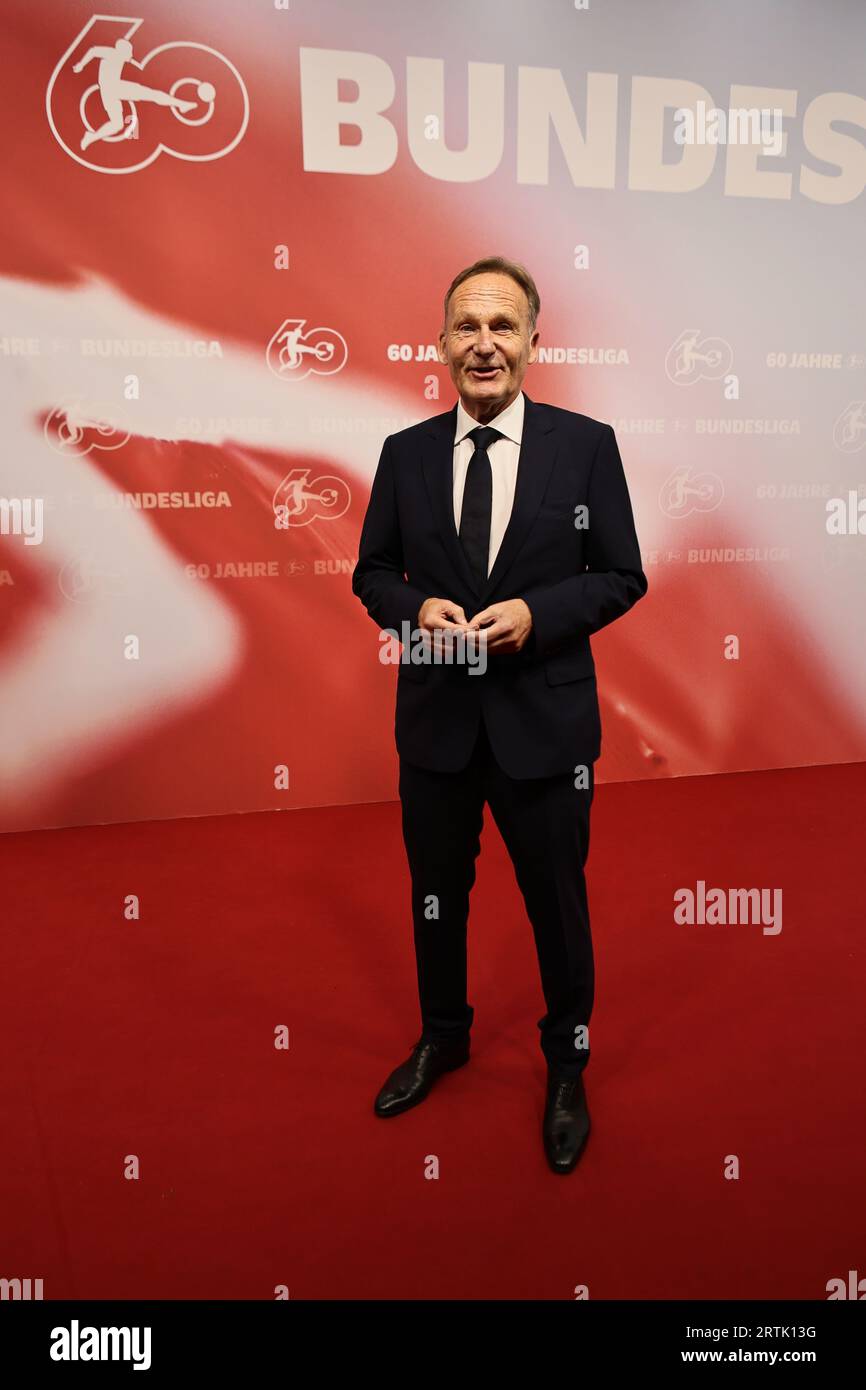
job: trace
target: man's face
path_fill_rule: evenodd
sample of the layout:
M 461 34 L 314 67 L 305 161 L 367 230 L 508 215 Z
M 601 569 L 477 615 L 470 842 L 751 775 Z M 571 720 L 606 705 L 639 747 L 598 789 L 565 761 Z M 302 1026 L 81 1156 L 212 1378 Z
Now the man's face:
M 490 272 L 472 276 L 457 287 L 450 300 L 446 324 L 439 337 L 439 359 L 448 366 L 452 380 L 467 412 L 480 421 L 492 419 L 516 398 L 521 388 L 527 366 L 537 360 L 538 330 L 530 331 L 528 301 L 524 290 L 510 276 Z

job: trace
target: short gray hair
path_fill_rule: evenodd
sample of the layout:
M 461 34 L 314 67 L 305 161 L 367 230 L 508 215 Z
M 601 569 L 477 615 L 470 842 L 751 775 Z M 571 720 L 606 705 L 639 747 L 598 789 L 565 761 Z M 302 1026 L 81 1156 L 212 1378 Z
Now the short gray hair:
M 449 303 L 454 292 L 462 282 L 473 276 L 485 273 L 499 273 L 509 276 L 524 290 L 528 301 L 530 326 L 531 331 L 535 330 L 540 309 L 540 297 L 534 279 L 528 270 L 521 264 L 500 256 L 482 258 L 459 272 L 449 287 L 444 299 L 444 320 L 447 324 Z

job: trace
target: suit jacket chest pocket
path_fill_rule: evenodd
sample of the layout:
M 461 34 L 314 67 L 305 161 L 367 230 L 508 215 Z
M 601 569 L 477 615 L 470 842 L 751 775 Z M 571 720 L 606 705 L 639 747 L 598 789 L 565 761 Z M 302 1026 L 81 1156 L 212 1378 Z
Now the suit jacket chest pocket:
M 560 501 L 547 501 L 542 504 L 536 516 L 532 532 L 535 560 L 540 559 L 554 564 L 557 570 L 564 568 L 568 573 L 579 573 L 585 568 L 584 545 L 583 512 L 575 510 L 576 505 L 567 499 Z

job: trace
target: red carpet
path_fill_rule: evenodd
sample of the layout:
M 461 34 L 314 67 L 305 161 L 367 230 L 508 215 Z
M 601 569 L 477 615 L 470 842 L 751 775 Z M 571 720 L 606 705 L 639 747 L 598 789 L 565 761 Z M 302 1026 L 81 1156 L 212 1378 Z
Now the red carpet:
M 4 907 L 0 983 L 4 1059 L 0 1121 L 0 1277 L 43 1278 L 45 1298 L 272 1298 L 279 1283 L 295 1298 L 572 1298 L 576 1284 L 603 1298 L 826 1298 L 826 1280 L 866 1266 L 863 1184 L 864 927 L 859 878 L 866 764 L 600 786 L 593 811 L 589 880 L 598 976 L 587 1092 L 594 1130 L 578 1170 L 564 1178 L 547 1171 L 539 1138 L 544 1072 L 535 1023 L 544 1011 L 531 936 L 507 856 L 488 815 L 470 926 L 471 1001 L 477 1010 L 471 1065 L 441 1081 L 425 1105 L 389 1122 L 372 1116 L 372 1095 L 420 1033 L 398 804 L 13 834 L 0 839 Z M 783 888 L 783 931 L 770 937 L 757 925 L 675 926 L 672 894 L 701 880 L 709 886 Z M 139 895 L 141 920 L 123 919 L 127 894 Z M 274 1050 L 274 1028 L 289 1026 L 290 1050 Z M 139 1157 L 140 1180 L 123 1179 L 126 1155 Z M 726 1156 L 739 1157 L 740 1180 L 724 1180 Z M 424 1179 L 426 1156 L 439 1157 L 439 1181 Z

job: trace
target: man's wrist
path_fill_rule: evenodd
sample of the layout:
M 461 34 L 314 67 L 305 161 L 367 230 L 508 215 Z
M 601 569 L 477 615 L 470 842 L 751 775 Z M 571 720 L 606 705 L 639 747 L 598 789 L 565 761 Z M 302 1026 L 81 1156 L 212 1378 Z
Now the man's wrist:
M 536 632 L 533 613 L 531 608 L 527 600 L 521 596 L 520 601 L 524 603 L 529 616 L 530 629 L 523 644 L 523 650 L 532 653 L 536 651 Z

